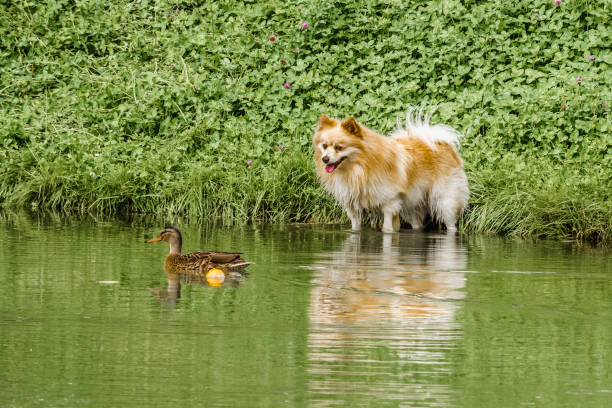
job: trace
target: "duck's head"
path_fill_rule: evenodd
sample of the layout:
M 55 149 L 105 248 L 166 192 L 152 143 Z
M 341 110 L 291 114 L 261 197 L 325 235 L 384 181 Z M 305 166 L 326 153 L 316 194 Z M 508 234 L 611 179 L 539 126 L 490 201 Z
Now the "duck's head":
M 170 246 L 170 253 L 176 253 L 180 254 L 182 245 L 182 236 L 180 231 L 177 227 L 173 226 L 166 226 L 160 233 L 158 236 L 147 241 L 149 243 L 164 241 L 168 242 Z

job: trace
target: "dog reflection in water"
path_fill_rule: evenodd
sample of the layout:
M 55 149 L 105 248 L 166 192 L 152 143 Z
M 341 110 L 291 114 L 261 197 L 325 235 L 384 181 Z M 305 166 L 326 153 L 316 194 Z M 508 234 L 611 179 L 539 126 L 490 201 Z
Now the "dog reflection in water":
M 320 255 L 320 259 L 313 267 L 315 271 L 311 289 L 310 318 L 312 323 L 343 323 L 372 321 L 380 323 L 381 319 L 389 321 L 400 321 L 404 324 L 412 320 L 435 319 L 439 321 L 452 321 L 457 303 L 452 301 L 463 297 L 464 273 L 460 271 L 466 267 L 467 253 L 460 244 L 460 237 L 450 234 L 428 234 L 411 232 L 399 235 L 368 233 L 353 233 L 347 237 L 340 250 Z
M 453 348 L 462 328 L 456 318 L 456 312 L 462 302 L 467 252 L 456 234 L 432 234 L 409 231 L 396 234 L 385 234 L 366 231 L 349 235 L 338 250 L 321 254 L 315 262 L 310 295 L 308 349 L 307 363 L 312 380 L 309 384 L 311 392 L 323 395 L 330 392 L 330 381 L 334 386 L 333 390 L 341 389 L 357 398 L 367 395 L 387 401 L 392 398 L 402 401 L 441 401 L 442 405 L 454 393 L 445 385 L 434 381 L 428 384 L 428 379 L 451 375 L 447 352 Z

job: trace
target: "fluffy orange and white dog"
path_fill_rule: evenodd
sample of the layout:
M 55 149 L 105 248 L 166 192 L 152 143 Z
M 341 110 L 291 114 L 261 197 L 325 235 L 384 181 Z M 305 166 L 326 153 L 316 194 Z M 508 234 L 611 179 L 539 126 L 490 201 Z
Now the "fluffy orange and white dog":
M 342 205 L 351 221 L 353 230 L 360 230 L 363 210 L 382 211 L 383 219 L 382 231 L 386 233 L 397 232 L 400 227 L 400 217 L 411 225 L 413 229 L 422 229 L 427 213 L 446 226 L 447 231 L 456 231 L 456 222 L 468 203 L 469 189 L 462 161 L 458 152 L 460 134 L 447 125 L 431 125 L 419 112 L 408 115 L 405 126 L 399 128 L 389 137 L 382 136 L 364 126 L 352 117 L 339 121 L 322 114 L 313 137 L 314 153 L 317 175 L 325 188 Z

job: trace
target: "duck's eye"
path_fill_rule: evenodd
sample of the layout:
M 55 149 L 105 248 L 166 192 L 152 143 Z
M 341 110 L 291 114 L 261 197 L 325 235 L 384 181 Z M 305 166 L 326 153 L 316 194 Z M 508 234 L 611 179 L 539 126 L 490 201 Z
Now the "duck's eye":
M 323 149 L 327 149 L 328 145 L 325 143 L 322 145 Z
M 335 147 L 336 152 L 337 151 L 341 151 L 343 148 L 343 146 L 337 145 Z

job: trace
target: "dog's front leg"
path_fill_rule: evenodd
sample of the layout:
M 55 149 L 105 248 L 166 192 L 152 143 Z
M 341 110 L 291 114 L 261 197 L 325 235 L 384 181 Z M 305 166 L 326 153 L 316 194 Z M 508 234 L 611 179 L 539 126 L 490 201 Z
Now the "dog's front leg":
M 361 209 L 357 209 L 348 207 L 345 210 L 347 214 L 351 221 L 353 231 L 359 231 L 361 228 L 361 219 L 362 215 L 361 213 Z
M 383 210 L 383 223 L 382 232 L 387 233 L 391 233 L 398 232 L 400 228 L 399 209 L 400 206 L 399 203 L 394 203 L 384 207 Z

